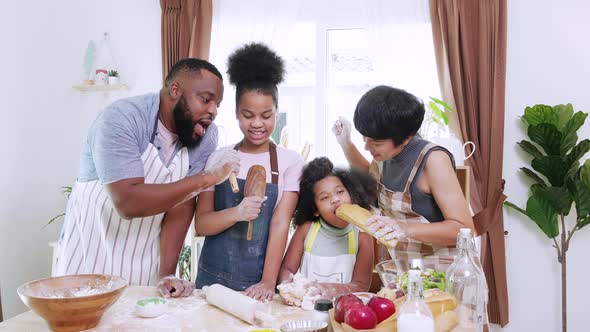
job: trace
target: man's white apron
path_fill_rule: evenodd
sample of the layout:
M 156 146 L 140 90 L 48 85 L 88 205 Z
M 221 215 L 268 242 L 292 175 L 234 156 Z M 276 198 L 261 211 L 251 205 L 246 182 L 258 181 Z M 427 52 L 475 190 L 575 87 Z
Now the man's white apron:
M 100 180 L 85 182 L 76 182 L 69 200 L 63 229 L 58 244 L 58 257 L 55 275 L 96 273 L 122 276 L 132 285 L 153 285 L 157 283 L 159 267 L 159 238 L 161 223 L 165 214 L 127 220 L 122 218 L 115 209 L 112 202 Z M 141 158 L 144 166 L 144 183 L 161 184 L 180 180 L 188 174 L 189 166 L 188 150 L 182 147 L 166 167 L 162 161 L 155 146 L 150 143 Z

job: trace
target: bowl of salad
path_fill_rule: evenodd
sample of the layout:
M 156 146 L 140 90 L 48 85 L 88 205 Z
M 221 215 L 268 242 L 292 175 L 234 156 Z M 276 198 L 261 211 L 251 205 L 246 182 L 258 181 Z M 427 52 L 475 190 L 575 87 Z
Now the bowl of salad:
M 381 280 L 384 288 L 387 288 L 401 292 L 398 297 L 403 296 L 407 290 L 409 269 L 417 269 L 421 270 L 422 284 L 424 291 L 431 289 L 435 289 L 446 290 L 446 271 L 450 264 L 437 259 L 425 258 L 421 259 L 413 259 L 410 261 L 402 259 L 395 259 L 383 261 L 376 265 L 376 269 L 379 274 Z

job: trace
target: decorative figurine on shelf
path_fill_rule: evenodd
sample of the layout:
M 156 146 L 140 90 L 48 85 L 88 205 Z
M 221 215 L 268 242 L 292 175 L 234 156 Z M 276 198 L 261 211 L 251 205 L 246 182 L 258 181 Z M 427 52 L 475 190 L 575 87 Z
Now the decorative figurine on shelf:
M 98 45 L 96 53 L 94 59 L 92 67 L 95 71 L 95 84 L 100 85 L 104 85 L 108 84 L 108 69 L 114 69 L 118 67 L 112 55 L 110 44 L 109 40 L 110 38 L 108 33 L 104 33 L 103 38 Z
M 110 70 L 108 73 L 108 84 L 110 85 L 114 85 L 119 84 L 119 75 L 117 70 Z
M 108 73 L 106 69 L 96 69 L 95 74 L 94 81 L 96 85 L 104 85 L 108 84 Z
M 96 49 L 95 44 L 91 39 L 88 44 L 85 54 L 84 59 L 84 63 L 83 65 L 85 74 L 83 82 L 84 85 L 90 85 L 94 84 L 94 83 L 91 78 L 91 74 L 92 66 L 94 59 Z

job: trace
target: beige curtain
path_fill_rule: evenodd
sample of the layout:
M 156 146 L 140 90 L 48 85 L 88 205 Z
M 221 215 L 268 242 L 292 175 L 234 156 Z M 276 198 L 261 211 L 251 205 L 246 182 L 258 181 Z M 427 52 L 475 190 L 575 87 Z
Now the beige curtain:
M 504 231 L 502 211 L 502 204 L 504 200 L 502 173 L 505 94 L 506 48 L 506 0 L 430 0 L 430 7 L 439 79 L 444 99 L 455 104 L 461 136 L 464 141 L 470 140 L 476 144 L 476 152 L 467 162 L 473 169 L 471 197 L 471 204 L 476 214 L 474 218 L 477 232 L 482 236 L 482 260 L 490 290 L 489 313 L 491 322 L 505 325 L 509 322 L 508 311 L 508 300 L 506 276 Z
M 212 16 L 212 0 L 160 0 L 162 12 L 161 37 L 162 39 L 162 71 L 164 79 L 173 65 L 180 60 L 189 57 L 194 57 L 208 60 L 209 54 L 211 34 Z

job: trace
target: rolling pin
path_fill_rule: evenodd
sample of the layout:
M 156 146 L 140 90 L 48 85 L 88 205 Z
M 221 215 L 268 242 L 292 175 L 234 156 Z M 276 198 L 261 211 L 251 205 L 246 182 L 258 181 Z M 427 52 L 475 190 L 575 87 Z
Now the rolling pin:
M 266 321 L 273 318 L 270 314 L 267 313 L 269 308 L 267 304 L 258 301 L 242 293 L 238 292 L 219 284 L 211 284 L 213 285 L 203 287 L 206 299 L 208 303 L 217 307 L 251 324 L 256 324 L 260 321 Z
M 263 166 L 259 165 L 252 165 L 248 171 L 244 186 L 244 197 L 256 196 L 260 197 L 264 197 L 266 192 L 266 170 Z M 247 234 L 247 241 L 252 239 L 253 222 L 249 221 L 248 229 Z
M 233 193 L 235 193 L 239 192 L 239 187 L 235 173 L 231 173 L 229 179 L 230 183 Z

